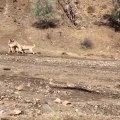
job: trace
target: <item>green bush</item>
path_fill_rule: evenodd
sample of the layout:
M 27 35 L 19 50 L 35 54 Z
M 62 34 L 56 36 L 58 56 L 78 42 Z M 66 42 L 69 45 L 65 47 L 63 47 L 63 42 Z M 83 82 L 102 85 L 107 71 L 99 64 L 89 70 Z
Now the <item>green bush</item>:
M 116 20 L 120 19 L 120 7 L 115 7 L 113 11 L 112 12 L 112 17 Z
M 120 0 L 117 0 L 115 3 L 115 5 L 109 20 L 110 21 L 110 25 L 116 29 L 116 30 L 120 30 Z
M 36 5 L 34 9 L 34 14 L 35 16 L 38 20 L 39 24 L 37 25 L 40 27 L 46 28 L 50 27 L 54 27 L 58 24 L 59 18 L 58 20 L 58 15 L 56 11 L 55 4 L 56 6 L 55 0 L 37 0 Z

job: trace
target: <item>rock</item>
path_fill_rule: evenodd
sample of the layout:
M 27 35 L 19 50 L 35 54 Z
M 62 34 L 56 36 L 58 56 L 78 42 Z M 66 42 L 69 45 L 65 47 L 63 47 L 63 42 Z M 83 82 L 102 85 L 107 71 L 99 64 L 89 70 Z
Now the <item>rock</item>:
M 81 30 L 85 30 L 86 28 L 85 27 L 81 27 Z
M 4 110 L 0 110 L 0 117 L 3 116 Z
M 9 120 L 7 113 L 3 110 L 0 110 L 0 120 Z
M 61 101 L 58 97 L 57 99 L 53 101 L 56 103 L 62 103 L 62 99 Z
M 22 114 L 22 111 L 18 109 L 13 109 L 15 110 L 10 111 L 9 115 L 18 115 Z
M 62 103 L 64 106 L 71 105 L 71 102 L 65 100 L 65 101 L 62 102 Z
M 8 71 L 12 69 L 10 68 L 3 68 L 3 70 L 4 70 Z
M 75 86 L 75 84 L 70 83 L 72 84 L 67 84 L 68 87 L 74 88 Z
M 2 101 L 0 101 L 0 105 L 3 105 L 5 103 Z
M 57 93 L 60 93 L 60 91 L 57 91 Z
M 27 87 L 30 87 L 31 85 L 31 83 L 29 83 L 28 82 Z
M 2 95 L 1 97 L 0 95 L 0 100 L 4 99 L 6 97 Z
M 47 84 L 46 89 L 46 91 L 48 94 L 51 89 Z
M 76 109 L 75 112 L 78 112 L 80 110 Z
M 19 95 L 21 93 L 19 91 L 15 91 L 14 94 Z
M 0 120 L 10 120 L 10 118 L 5 116 L 3 118 L 2 116 Z
M 47 113 L 54 112 L 54 110 L 47 104 L 43 104 L 45 105 L 42 105 L 41 109 L 43 113 Z
M 24 85 L 20 85 L 15 88 L 15 89 L 19 91 L 22 91 L 24 87 Z
M 31 100 L 27 99 L 26 98 L 25 103 L 32 103 Z

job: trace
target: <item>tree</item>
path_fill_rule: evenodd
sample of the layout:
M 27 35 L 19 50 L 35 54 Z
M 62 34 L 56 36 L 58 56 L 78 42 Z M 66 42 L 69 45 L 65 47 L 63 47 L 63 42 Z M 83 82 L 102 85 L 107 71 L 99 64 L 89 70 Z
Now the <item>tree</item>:
M 51 27 L 55 27 L 57 25 L 58 21 L 58 15 L 56 11 L 55 6 L 56 5 L 54 0 L 37 0 L 36 5 L 34 11 L 35 16 L 38 20 L 39 21 L 39 25 L 43 25 L 40 27 L 46 28 Z

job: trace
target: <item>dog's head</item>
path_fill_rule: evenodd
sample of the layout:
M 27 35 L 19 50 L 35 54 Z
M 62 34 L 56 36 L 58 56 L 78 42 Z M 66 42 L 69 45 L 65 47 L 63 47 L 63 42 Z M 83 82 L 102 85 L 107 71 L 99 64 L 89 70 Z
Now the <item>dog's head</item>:
M 14 42 L 14 39 L 9 39 L 8 44 L 10 44 Z
M 13 39 L 9 39 L 8 44 L 9 47 L 13 47 L 16 46 L 15 40 Z

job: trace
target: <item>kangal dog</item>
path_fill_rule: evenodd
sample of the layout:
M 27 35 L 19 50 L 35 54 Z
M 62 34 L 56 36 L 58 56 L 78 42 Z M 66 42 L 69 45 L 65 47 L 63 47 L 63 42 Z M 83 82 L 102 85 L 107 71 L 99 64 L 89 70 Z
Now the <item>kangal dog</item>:
M 22 49 L 19 43 L 13 39 L 10 39 L 8 42 L 9 49 L 8 53 L 10 53 L 22 51 Z
M 9 52 L 7 53 L 14 52 L 20 53 L 18 52 L 23 53 L 25 52 L 25 50 L 29 50 L 30 53 L 34 54 L 33 49 L 35 47 L 35 43 L 33 46 L 23 45 L 20 44 L 15 40 L 10 39 L 8 43 L 9 48 Z
M 35 47 L 35 43 L 33 46 L 23 45 L 21 45 L 23 53 L 25 50 L 29 50 L 30 53 L 34 54 L 33 49 Z

